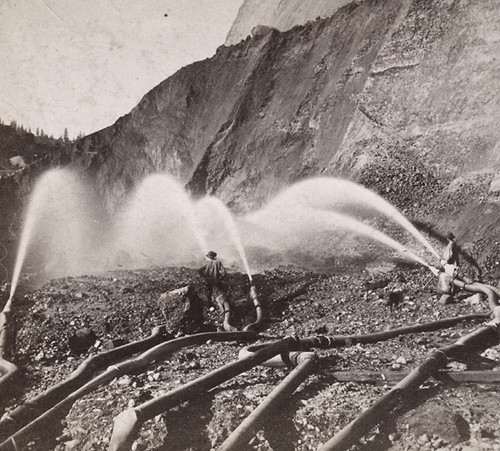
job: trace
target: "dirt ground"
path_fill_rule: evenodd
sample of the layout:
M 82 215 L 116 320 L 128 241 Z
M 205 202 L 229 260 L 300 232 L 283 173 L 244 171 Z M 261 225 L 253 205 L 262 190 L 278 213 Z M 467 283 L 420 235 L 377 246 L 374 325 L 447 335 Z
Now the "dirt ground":
M 221 315 L 208 298 L 205 286 L 195 270 L 187 268 L 154 268 L 141 270 L 117 271 L 98 276 L 68 277 L 48 282 L 36 290 L 18 294 L 15 300 L 15 347 L 11 359 L 22 370 L 11 398 L 0 401 L 4 415 L 66 377 L 87 357 L 122 344 L 147 337 L 155 325 L 166 324 L 173 337 L 188 332 L 216 330 L 221 327 Z M 311 336 L 367 333 L 488 310 L 487 301 L 463 292 L 453 304 L 439 304 L 435 278 L 427 269 L 407 267 L 375 267 L 361 273 L 329 274 L 304 271 L 289 266 L 262 272 L 252 276 L 266 316 L 258 343 L 289 336 L 303 338 Z M 265 423 L 248 445 L 249 450 L 315 450 L 389 390 L 392 384 L 387 381 L 364 383 L 338 380 L 334 373 L 347 371 L 410 372 L 435 349 L 452 343 L 486 321 L 476 320 L 434 332 L 404 335 L 384 342 L 317 351 L 319 367 Z M 432 379 L 388 416 L 354 448 L 360 450 L 500 450 L 500 386 L 492 384 L 438 382 Z M 247 343 L 209 341 L 199 346 L 182 349 L 163 361 L 157 361 L 141 374 L 123 375 L 77 400 L 67 415 L 40 431 L 40 437 L 29 444 L 30 450 L 104 450 L 109 443 L 114 417 L 124 410 L 163 394 L 238 358 L 238 353 Z M 216 450 L 242 420 L 280 383 L 290 370 L 259 366 L 146 422 L 133 445 L 133 450 Z M 203 316 L 188 323 L 178 316 L 164 317 L 163 294 L 189 285 L 200 302 Z M 244 274 L 230 273 L 228 285 L 233 311 L 232 323 L 240 328 L 254 321 L 254 311 L 249 295 L 249 280 Z M 468 362 L 450 362 L 447 369 L 458 371 L 466 369 L 499 371 L 500 346 L 496 346 Z M 402 289 L 403 301 L 392 310 L 387 302 L 389 292 Z

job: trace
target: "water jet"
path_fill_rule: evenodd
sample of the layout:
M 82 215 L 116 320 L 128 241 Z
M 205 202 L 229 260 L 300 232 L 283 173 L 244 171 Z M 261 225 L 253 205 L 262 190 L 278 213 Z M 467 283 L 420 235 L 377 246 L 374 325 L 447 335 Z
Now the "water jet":
M 222 221 L 239 255 L 250 282 L 252 282 L 252 277 L 250 269 L 243 244 L 242 243 L 239 230 L 231 213 L 221 200 L 212 196 L 208 196 L 201 199 L 198 206 L 201 209 L 205 207 L 210 210 L 215 210 Z
M 285 209 L 291 211 L 302 206 L 323 210 L 338 209 L 350 209 L 355 206 L 377 211 L 397 223 L 405 229 L 419 241 L 439 260 L 440 256 L 428 241 L 396 207 L 374 192 L 354 182 L 343 179 L 328 177 L 319 177 L 305 180 L 297 183 L 286 189 L 276 196 L 266 207 L 270 209 Z
M 432 267 L 412 249 L 402 244 L 375 228 L 348 215 L 332 211 L 321 210 L 310 207 L 295 206 L 292 212 L 289 208 L 275 208 L 274 202 L 264 208 L 250 215 L 245 219 L 251 224 L 255 224 L 261 228 L 268 228 L 273 234 L 280 228 L 286 236 L 284 239 L 293 239 L 294 234 L 298 236 L 301 241 L 308 235 L 315 234 L 320 230 L 328 231 L 335 230 L 341 230 L 364 236 L 387 246 L 397 251 L 403 256 L 412 260 L 430 269 Z M 299 222 L 295 221 L 298 216 Z

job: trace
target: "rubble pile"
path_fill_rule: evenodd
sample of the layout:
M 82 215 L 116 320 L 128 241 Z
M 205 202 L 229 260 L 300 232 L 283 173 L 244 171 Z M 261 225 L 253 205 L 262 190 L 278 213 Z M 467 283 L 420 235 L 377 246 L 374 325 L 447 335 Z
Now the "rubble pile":
M 101 276 L 68 277 L 50 282 L 16 300 L 16 352 L 13 358 L 24 374 L 16 394 L 3 408 L 6 413 L 64 379 L 91 355 L 148 336 L 154 326 L 164 324 L 171 333 L 180 336 L 186 326 L 190 332 L 222 329 L 222 318 L 216 306 L 208 299 L 204 283 L 195 270 L 184 268 L 156 268 L 147 270 L 111 272 Z M 425 269 L 397 268 L 387 272 L 355 274 L 320 274 L 284 267 L 253 275 L 265 316 L 262 341 L 293 335 L 303 338 L 308 336 L 369 333 L 449 317 L 487 311 L 487 301 L 464 293 L 453 304 L 439 305 L 434 279 Z M 319 370 L 305 381 L 251 442 L 251 450 L 313 450 L 326 441 L 389 390 L 391 382 L 362 383 L 336 380 L 333 374 L 340 371 L 410 372 L 436 348 L 449 344 L 478 327 L 480 320 L 434 332 L 405 335 L 385 342 L 318 351 L 320 359 Z M 32 443 L 29 450 L 104 450 L 110 440 L 114 417 L 124 410 L 165 393 L 236 359 L 243 344 L 208 342 L 200 346 L 182 349 L 164 361 L 156 362 L 143 374 L 123 375 L 78 400 L 67 415 L 44 431 L 42 438 Z M 498 386 L 465 384 L 455 386 L 430 380 L 421 389 L 417 397 L 403 406 L 399 417 L 388 418 L 359 445 L 359 449 L 436 449 L 445 450 L 500 449 Z M 239 424 L 283 379 L 290 370 L 256 367 L 201 396 L 146 422 L 133 446 L 134 450 L 169 449 L 216 449 Z M 245 275 L 232 272 L 229 276 L 229 290 L 235 324 L 240 328 L 253 321 L 254 310 L 248 294 L 249 284 Z M 186 322 L 182 305 L 165 317 L 164 299 L 173 298 L 171 292 L 182 289 L 198 300 L 200 310 Z M 471 363 L 450 363 L 450 370 L 478 369 L 499 370 L 500 349 L 496 346 Z M 402 301 L 396 306 L 388 306 L 389 293 L 397 289 L 402 292 Z

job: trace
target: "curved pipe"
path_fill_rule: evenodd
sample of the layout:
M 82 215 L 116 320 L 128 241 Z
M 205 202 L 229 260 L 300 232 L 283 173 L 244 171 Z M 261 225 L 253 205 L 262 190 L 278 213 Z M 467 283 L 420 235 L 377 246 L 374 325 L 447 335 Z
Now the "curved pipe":
M 18 407 L 0 420 L 0 438 L 7 437 L 46 411 L 84 384 L 89 381 L 94 373 L 129 356 L 145 350 L 159 343 L 163 342 L 167 338 L 164 326 L 159 326 L 152 329 L 151 335 L 147 338 L 130 343 L 90 357 L 83 361 L 76 370 L 71 373 L 67 379 L 51 387 L 43 393 L 35 397 L 25 404 Z
M 489 286 L 489 285 L 477 282 L 467 283 L 463 281 L 458 279 L 454 279 L 453 284 L 457 287 L 469 292 L 476 293 L 482 293 L 486 295 L 488 300 L 488 304 L 491 311 L 492 311 L 499 305 L 498 301 L 499 295 L 494 287 Z
M 380 422 L 383 418 L 398 406 L 406 396 L 410 396 L 412 392 L 447 363 L 448 359 L 457 359 L 464 358 L 472 352 L 479 352 L 500 343 L 500 322 L 484 326 L 460 339 L 454 344 L 437 350 L 424 362 L 396 385 L 373 405 L 345 427 L 336 435 L 321 447 L 319 451 L 343 451 L 348 449 Z
M 306 352 L 297 356 L 297 365 L 294 369 L 251 413 L 230 435 L 217 451 L 224 451 L 244 449 L 255 433 L 262 425 L 268 416 L 276 410 L 314 370 L 317 366 L 317 359 L 315 354 L 311 352 Z
M 9 345 L 9 322 L 11 314 L 11 310 L 12 298 L 9 298 L 3 309 L 0 313 L 0 373 L 2 374 L 0 378 L 0 394 L 4 395 L 7 390 L 6 389 L 11 383 L 14 375 L 16 374 L 18 370 L 17 366 L 10 362 L 5 358 L 8 354 L 7 349 Z
M 298 340 L 298 346 L 295 350 L 305 350 L 313 348 L 318 348 L 329 349 L 348 346 L 352 346 L 359 343 L 373 343 L 388 340 L 396 337 L 402 335 L 414 333 L 434 331 L 454 326 L 460 322 L 479 319 L 486 319 L 490 318 L 490 314 L 472 314 L 438 320 L 436 321 L 397 328 L 386 331 L 370 333 L 361 335 L 339 335 L 310 337 Z M 268 344 L 258 344 L 245 347 L 240 351 L 239 356 L 242 358 L 259 350 Z M 278 356 L 264 363 L 265 366 L 276 367 L 283 367 L 283 360 L 282 356 Z
M 143 353 L 137 357 L 109 367 L 105 372 L 99 375 L 66 397 L 34 420 L 12 435 L 0 445 L 0 450 L 12 451 L 23 448 L 29 442 L 38 436 L 39 431 L 45 427 L 50 427 L 61 415 L 65 415 L 75 401 L 101 385 L 125 374 L 138 373 L 153 362 L 163 360 L 176 351 L 184 347 L 203 344 L 208 340 L 219 341 L 251 340 L 256 338 L 256 334 L 249 332 L 208 332 L 187 336 L 162 343 Z
M 400 381 L 410 373 L 406 372 L 399 372 L 390 370 L 386 371 L 331 371 L 327 369 L 323 373 L 338 382 L 349 382 L 384 385 L 394 385 Z M 443 383 L 452 382 L 457 383 L 500 384 L 500 371 L 484 370 L 475 370 L 449 371 L 445 369 L 438 371 L 432 375 L 434 379 Z
M 133 409 L 125 410 L 115 418 L 113 431 L 108 451 L 129 451 L 138 432 L 145 421 L 153 417 L 218 385 L 264 362 L 279 353 L 288 351 L 295 345 L 296 339 L 289 337 L 274 343 L 270 344 L 251 355 L 223 366 L 159 397 L 151 400 Z
M 234 332 L 238 331 L 237 327 L 233 326 L 231 323 L 231 305 L 227 299 L 226 298 L 223 302 L 223 327 L 226 332 Z
M 243 331 L 257 331 L 260 327 L 264 319 L 262 307 L 258 299 L 255 285 L 251 285 L 250 290 L 250 296 L 252 300 L 255 307 L 256 313 L 256 321 L 244 327 Z

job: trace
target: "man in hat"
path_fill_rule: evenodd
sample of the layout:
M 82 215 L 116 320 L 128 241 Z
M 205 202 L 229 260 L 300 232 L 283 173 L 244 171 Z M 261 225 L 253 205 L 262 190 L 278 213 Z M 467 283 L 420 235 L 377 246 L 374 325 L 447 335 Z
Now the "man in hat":
M 446 265 L 454 265 L 458 270 L 459 262 L 459 252 L 458 247 L 455 241 L 455 237 L 453 233 L 449 232 L 446 237 L 448 242 L 446 247 L 443 253 L 441 262 L 443 266 Z
M 209 290 L 209 300 L 214 296 L 221 310 L 224 311 L 224 303 L 226 300 L 226 290 L 224 282 L 224 279 L 227 273 L 226 269 L 221 262 L 216 259 L 217 255 L 214 251 L 209 251 L 206 256 L 207 258 L 205 265 L 198 269 L 199 274 L 206 280 Z
M 442 295 L 439 302 L 443 304 L 447 304 L 453 302 L 453 298 L 457 290 L 453 282 L 458 275 L 459 255 L 458 247 L 455 241 L 455 235 L 450 231 L 446 236 L 448 242 L 444 250 L 440 261 L 441 265 L 440 271 L 438 275 L 438 290 Z

